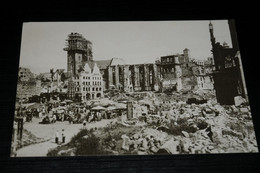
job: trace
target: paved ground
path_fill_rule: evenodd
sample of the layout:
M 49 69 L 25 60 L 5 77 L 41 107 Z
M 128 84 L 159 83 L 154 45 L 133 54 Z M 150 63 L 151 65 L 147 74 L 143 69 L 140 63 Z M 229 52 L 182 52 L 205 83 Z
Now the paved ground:
M 66 121 L 64 122 L 59 122 L 59 121 L 54 124 L 39 124 L 40 120 L 41 119 L 35 118 L 34 118 L 32 122 L 24 124 L 24 128 L 31 132 L 32 133 L 36 136 L 48 140 L 48 141 L 42 143 L 34 144 L 21 148 L 17 151 L 17 157 L 37 157 L 46 156 L 47 153 L 49 149 L 57 147 L 57 145 L 55 142 L 55 133 L 58 129 L 60 136 L 63 128 L 65 131 L 66 139 L 65 143 L 68 143 L 73 136 L 79 132 L 79 130 L 84 126 L 81 124 L 68 124 L 70 123 Z M 108 124 L 113 121 L 115 121 L 115 119 L 106 119 L 96 122 L 88 123 L 86 127 L 89 129 L 97 127 L 97 128 L 101 127 L 105 127 Z

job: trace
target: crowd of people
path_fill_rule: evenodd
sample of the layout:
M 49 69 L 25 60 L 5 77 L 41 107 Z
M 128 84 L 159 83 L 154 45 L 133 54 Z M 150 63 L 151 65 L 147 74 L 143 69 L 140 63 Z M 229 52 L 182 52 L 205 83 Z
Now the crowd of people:
M 54 103 L 38 104 L 38 106 L 33 108 L 28 107 L 24 106 L 20 106 L 16 109 L 15 114 L 15 116 L 22 117 L 24 118 L 24 122 L 31 122 L 33 117 L 36 117 L 41 119 L 41 124 L 46 124 L 55 123 L 58 121 L 67 121 L 71 124 L 78 123 L 83 123 L 83 121 L 85 121 L 89 123 L 92 122 L 99 121 L 103 119 L 109 119 L 114 118 L 117 116 L 121 115 L 121 111 L 119 110 L 92 110 L 91 107 L 83 104 L 67 103 L 69 104 L 61 104 L 60 102 L 56 102 Z

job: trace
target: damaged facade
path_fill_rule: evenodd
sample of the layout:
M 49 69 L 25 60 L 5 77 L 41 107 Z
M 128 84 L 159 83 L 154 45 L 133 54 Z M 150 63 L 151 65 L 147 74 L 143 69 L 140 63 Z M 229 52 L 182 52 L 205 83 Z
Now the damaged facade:
M 73 99 L 80 101 L 85 101 L 91 99 L 95 99 L 99 97 L 103 97 L 103 78 L 98 67 L 96 63 L 93 63 L 92 50 L 92 43 L 84 38 L 81 34 L 77 33 L 72 33 L 68 35 L 67 44 L 64 50 L 67 51 L 67 70 L 70 74 L 68 82 L 68 98 Z
M 192 68 L 192 74 L 194 75 L 196 82 L 195 80 L 196 89 L 200 89 L 213 90 L 214 88 L 213 82 L 213 78 L 211 74 L 212 72 L 212 64 L 214 64 L 210 62 L 213 62 L 209 60 L 212 58 L 208 58 L 208 60 L 206 61 L 193 61 Z M 205 65 L 205 62 L 209 62 L 209 64 Z
M 67 51 L 67 71 L 72 71 L 72 74 L 75 75 L 79 73 L 79 71 L 78 70 L 83 67 L 84 67 L 85 63 L 85 62 L 94 60 L 93 59 L 92 54 L 92 43 L 88 40 L 85 39 L 81 34 L 77 33 L 72 33 L 68 35 L 68 39 L 66 41 L 66 46 L 63 50 Z
M 18 100 L 23 99 L 28 99 L 34 95 L 40 95 L 41 91 L 41 81 L 36 78 L 34 74 L 29 70 L 31 69 L 21 67 L 19 68 L 18 77 L 17 90 L 16 97 Z
M 157 74 L 156 65 L 151 63 L 152 64 L 143 64 L 125 65 L 114 63 L 115 64 L 110 63 L 112 64 L 108 67 L 108 88 L 110 88 L 114 87 L 118 89 L 126 92 L 141 91 L 158 91 L 158 78 Z
M 179 55 L 170 55 L 168 56 L 164 56 L 160 58 L 160 61 L 157 61 L 158 70 L 160 82 L 161 85 L 160 86 L 161 91 L 166 91 L 164 90 L 173 91 L 180 91 L 182 88 L 182 82 L 181 78 L 182 74 L 181 65 L 179 61 Z
M 67 87 L 66 74 L 65 69 L 58 69 L 54 70 L 53 68 L 49 70 L 51 72 L 41 73 L 37 76 L 37 79 L 41 80 L 41 93 L 46 93 L 59 92 L 63 93 L 67 92 Z
M 212 71 L 214 67 L 214 63 L 213 58 L 207 58 L 207 60 L 196 60 L 191 58 L 190 51 L 189 49 L 185 48 L 182 54 L 171 55 L 162 57 L 160 61 L 157 61 L 158 70 L 159 74 L 159 78 L 161 82 L 161 91 L 169 90 L 178 92 L 181 90 L 204 89 L 209 90 L 214 90 L 213 84 Z
M 18 77 L 18 81 L 28 81 L 32 78 L 34 78 L 34 74 L 30 71 L 30 69 L 22 67 L 19 67 Z
M 245 82 L 243 74 L 239 48 L 238 46 L 238 42 L 235 30 L 235 25 L 233 20 L 229 20 L 228 22 L 230 30 L 232 45 L 234 47 L 230 48 L 225 42 L 222 46 L 219 42 L 216 42 L 214 35 L 213 26 L 211 22 L 209 25 L 210 38 L 212 47 L 212 51 L 215 64 L 215 69 L 213 73 L 214 83 L 214 89 L 215 87 L 217 101 L 221 104 L 231 105 L 234 104 L 234 97 L 238 96 L 247 97 L 245 86 Z
M 115 89 L 129 93 L 143 91 L 155 91 L 168 92 L 176 91 L 178 92 L 184 89 L 213 89 L 212 77 L 206 71 L 204 63 L 201 65 L 193 61 L 190 56 L 190 49 L 184 49 L 182 54 L 163 56 L 157 61 L 155 63 L 141 64 L 126 64 L 122 58 L 113 58 L 109 60 L 102 60 L 94 61 L 92 55 L 92 43 L 84 38 L 81 34 L 75 33 L 68 34 L 67 47 L 63 49 L 67 52 L 67 71 L 71 74 L 73 79 L 68 82 L 68 94 L 71 99 L 76 95 L 74 94 L 78 92 L 83 101 L 87 98 L 96 98 L 96 92 L 95 97 L 87 97 L 82 89 L 77 88 L 72 82 L 77 83 L 82 71 L 84 71 L 85 65 L 87 64 L 93 67 L 93 63 L 98 67 L 101 75 L 102 83 L 102 95 L 104 89 Z

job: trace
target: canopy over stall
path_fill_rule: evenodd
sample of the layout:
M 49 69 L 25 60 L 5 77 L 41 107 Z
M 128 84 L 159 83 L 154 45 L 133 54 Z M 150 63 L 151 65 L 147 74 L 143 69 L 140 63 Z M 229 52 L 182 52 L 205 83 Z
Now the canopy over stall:
M 101 110 L 105 110 L 105 108 L 101 106 L 98 106 L 91 108 L 91 110 L 96 111 Z

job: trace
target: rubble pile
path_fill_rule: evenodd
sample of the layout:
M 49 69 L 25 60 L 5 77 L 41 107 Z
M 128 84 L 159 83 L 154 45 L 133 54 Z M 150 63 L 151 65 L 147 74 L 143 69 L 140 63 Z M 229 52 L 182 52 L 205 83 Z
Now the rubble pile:
M 140 132 L 136 133 L 131 136 L 123 135 L 121 137 L 123 141 L 122 144 L 121 149 L 123 149 L 125 151 L 130 151 L 132 155 L 133 154 L 150 154 L 157 153 L 160 148 L 165 141 L 167 140 L 168 136 L 168 134 L 164 132 L 154 129 L 146 128 L 148 129 L 144 129 Z
M 94 135 L 98 138 L 100 147 L 105 154 L 119 155 L 130 154 L 144 155 L 149 154 L 196 154 L 219 153 L 233 153 L 258 152 L 255 134 L 249 105 L 240 97 L 235 98 L 235 105 L 221 105 L 217 103 L 215 99 L 209 99 L 205 102 L 197 102 L 193 103 L 187 102 L 187 97 L 199 99 L 204 99 L 201 97 L 192 97 L 195 95 L 182 95 L 186 98 L 180 98 L 176 99 L 175 95 L 166 95 L 163 93 L 135 93 L 130 96 L 124 95 L 118 96 L 118 100 L 127 97 L 134 98 L 133 105 L 133 116 L 127 116 L 126 113 L 118 114 L 119 115 L 115 123 L 103 128 L 96 129 Z M 61 156 L 65 153 L 72 156 L 74 151 L 69 147 L 64 151 L 60 151 Z M 178 93 L 173 93 L 177 95 Z
M 116 101 L 128 99 L 129 97 L 124 93 L 117 93 L 116 95 L 112 97 L 112 100 Z
M 229 106 L 221 106 L 213 100 L 209 100 L 207 103 L 199 104 L 188 104 L 183 101 L 170 101 L 160 105 L 158 113 L 153 115 L 149 114 L 142 119 L 146 125 L 143 130 L 131 136 L 123 135 L 121 137 L 123 141 L 121 149 L 122 149 L 133 154 L 164 154 L 162 153 L 174 154 L 189 153 L 187 154 L 204 153 L 219 153 L 242 152 L 257 152 L 258 150 L 253 125 L 249 106 L 239 99 L 235 105 Z
M 211 90 L 197 89 L 199 90 L 195 90 L 192 92 L 193 94 L 198 96 L 202 99 L 215 99 L 215 92 Z

